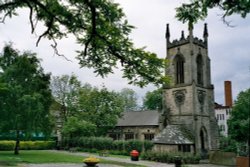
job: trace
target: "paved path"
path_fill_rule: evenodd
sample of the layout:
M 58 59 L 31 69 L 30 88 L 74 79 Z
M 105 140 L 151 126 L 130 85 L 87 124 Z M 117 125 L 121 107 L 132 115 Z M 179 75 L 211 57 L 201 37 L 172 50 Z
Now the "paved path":
M 175 165 L 173 164 L 169 164 L 156 162 L 140 160 L 138 161 L 131 161 L 130 158 L 126 158 L 110 157 L 100 157 L 100 156 L 89 153 L 75 152 L 74 153 L 65 151 L 52 151 L 55 152 L 59 152 L 69 154 L 79 155 L 86 156 L 95 156 L 95 157 L 104 159 L 127 163 L 140 165 L 144 165 L 148 167 L 175 167 Z M 27 167 L 83 167 L 83 164 L 28 164 Z M 223 166 L 207 164 L 199 164 L 195 165 L 188 165 L 188 167 L 223 167 Z M 98 164 L 98 167 L 121 167 L 117 165 L 99 164 Z

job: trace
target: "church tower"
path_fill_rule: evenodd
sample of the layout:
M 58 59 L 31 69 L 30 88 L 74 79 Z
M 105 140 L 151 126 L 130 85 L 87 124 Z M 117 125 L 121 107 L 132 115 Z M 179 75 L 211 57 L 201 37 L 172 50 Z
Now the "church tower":
M 172 125 L 181 127 L 192 134 L 192 137 L 194 145 L 194 151 L 202 155 L 206 155 L 209 150 L 213 150 L 218 148 L 218 130 L 214 112 L 214 88 L 211 82 L 210 58 L 208 56 L 208 37 L 207 24 L 204 25 L 203 40 L 193 36 L 193 30 L 189 28 L 189 34 L 186 38 L 183 30 L 180 39 L 176 40 L 170 41 L 170 31 L 169 26 L 167 23 L 166 31 L 167 59 L 169 62 L 166 68 L 166 75 L 171 76 L 171 82 L 169 85 L 165 85 L 163 91 L 165 110 L 167 110 L 169 119 L 166 124 L 166 126 Z

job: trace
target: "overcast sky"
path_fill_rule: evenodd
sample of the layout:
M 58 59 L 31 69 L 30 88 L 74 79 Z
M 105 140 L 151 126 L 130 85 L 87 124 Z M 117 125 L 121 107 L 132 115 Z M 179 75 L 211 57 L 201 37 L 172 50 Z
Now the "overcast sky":
M 224 80 L 232 80 L 233 96 L 234 100 L 238 93 L 250 87 L 250 17 L 243 19 L 237 15 L 227 18 L 235 28 L 231 28 L 221 22 L 220 15 L 223 13 L 217 9 L 209 10 L 209 17 L 203 21 L 198 22 L 194 27 L 194 35 L 202 39 L 203 27 L 205 21 L 208 25 L 209 39 L 208 38 L 209 55 L 211 62 L 211 68 L 212 82 L 214 85 L 215 99 L 219 104 L 224 104 Z M 34 46 L 38 36 L 31 33 L 28 17 L 28 12 L 22 10 L 20 16 L 7 19 L 5 24 L 0 24 L 0 49 L 2 49 L 5 43 L 12 41 L 15 48 L 21 51 L 26 50 L 30 50 L 37 53 L 42 60 L 42 65 L 46 72 L 50 72 L 54 75 L 70 74 L 75 73 L 83 83 L 87 82 L 94 86 L 100 86 L 104 85 L 111 90 L 119 91 L 123 88 L 131 88 L 135 90 L 140 98 L 147 92 L 156 89 L 152 84 L 143 89 L 127 84 L 126 80 L 121 78 L 121 72 L 117 71 L 112 75 L 104 79 L 95 75 L 91 69 L 79 68 L 78 62 L 74 59 L 75 51 L 78 47 L 75 42 L 72 36 L 59 42 L 58 50 L 73 62 L 70 62 L 61 57 L 55 56 L 53 50 L 50 46 L 51 42 L 45 39 L 40 42 L 39 47 Z M 130 24 L 136 27 L 132 33 L 131 37 L 137 47 L 141 47 L 146 46 L 146 50 L 157 53 L 158 57 L 166 57 L 165 34 L 166 23 L 170 23 L 171 40 L 180 38 L 182 29 L 187 36 L 187 25 L 183 24 L 175 19 L 175 8 L 181 4 L 184 0 L 113 0 L 120 4 L 124 11 Z M 35 32 L 39 35 L 42 30 Z

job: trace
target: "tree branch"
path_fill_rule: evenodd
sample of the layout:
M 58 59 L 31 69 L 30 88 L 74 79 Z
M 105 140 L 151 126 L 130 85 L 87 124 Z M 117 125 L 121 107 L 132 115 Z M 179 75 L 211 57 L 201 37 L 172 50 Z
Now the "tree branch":
M 58 56 L 60 56 L 64 58 L 68 61 L 72 62 L 73 61 L 67 58 L 67 57 L 62 54 L 59 53 L 57 47 L 58 44 L 57 43 L 55 39 L 53 37 L 52 39 L 54 43 L 54 46 L 52 43 L 51 46 L 54 50 L 54 54 Z

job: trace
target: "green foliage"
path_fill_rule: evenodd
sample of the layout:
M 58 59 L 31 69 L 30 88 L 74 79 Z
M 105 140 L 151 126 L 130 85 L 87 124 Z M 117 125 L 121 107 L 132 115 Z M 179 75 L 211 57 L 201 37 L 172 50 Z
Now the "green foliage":
M 124 111 L 134 111 L 136 110 L 138 106 L 137 103 L 137 96 L 135 91 L 131 89 L 127 88 L 123 88 L 120 93 L 121 96 L 124 103 Z
M 112 128 L 116 125 L 118 119 L 123 111 L 123 107 L 124 107 L 122 99 L 119 94 L 113 91 L 109 91 L 104 87 L 100 89 L 94 88 L 90 89 L 88 85 L 87 89 L 86 87 L 82 87 L 81 93 L 80 96 L 80 107 L 83 111 L 79 114 L 79 118 L 90 122 L 96 125 L 97 127 L 97 136 L 99 136 L 106 135 L 108 130 Z
M 144 108 L 151 110 L 161 110 L 162 108 L 162 90 L 161 88 L 156 90 L 155 90 L 151 92 L 150 91 L 146 93 L 145 97 L 143 101 L 143 104 Z
M 50 135 L 52 127 L 50 120 L 50 116 L 49 109 L 51 102 L 51 92 L 49 88 L 50 78 L 50 74 L 45 74 L 40 64 L 39 60 L 34 53 L 26 52 L 21 54 L 16 50 L 13 49 L 11 45 L 6 45 L 3 50 L 3 52 L 0 56 L 0 66 L 3 71 L 0 77 L 0 82 L 2 86 L 0 93 L 4 98 L 1 99 L 0 104 L 1 108 L 0 113 L 0 123 L 1 121 L 0 127 L 3 132 L 15 131 L 17 144 L 21 133 L 26 135 L 24 137 L 30 138 L 34 132 L 42 132 L 46 136 Z
M 84 149 L 88 148 L 87 149 L 107 150 L 109 150 L 112 146 L 113 140 L 111 138 L 101 137 L 75 137 L 77 138 L 65 139 L 63 145 L 67 144 L 71 147 L 79 147 Z
M 177 8 L 176 9 L 176 18 L 184 23 L 188 22 L 188 24 L 189 30 L 193 29 L 193 24 L 198 23 L 196 22 L 200 19 L 204 19 L 206 15 L 206 13 L 204 11 L 200 10 L 199 1 L 196 1 L 191 4 L 182 4 L 182 6 Z
M 55 147 L 55 141 L 21 141 L 20 144 L 20 149 L 23 150 L 43 150 L 54 149 Z M 15 145 L 15 141 L 0 141 L 0 148 L 1 152 L 3 150 L 14 150 Z
M 30 20 L 32 32 L 33 34 L 38 26 L 35 26 L 37 22 L 43 23 L 46 28 L 44 32 L 39 37 L 37 41 L 37 45 L 42 38 L 46 38 L 53 41 L 52 47 L 54 48 L 57 54 L 57 40 L 65 38 L 70 34 L 74 35 L 77 44 L 79 44 L 83 49 L 77 51 L 77 57 L 82 68 L 83 67 L 94 68 L 94 72 L 103 77 L 104 77 L 113 72 L 114 69 L 118 67 L 118 63 L 120 63 L 123 73 L 123 77 L 127 78 L 131 84 L 135 84 L 143 87 L 149 83 L 162 84 L 166 79 L 163 74 L 165 63 L 163 59 L 157 58 L 156 54 L 145 51 L 144 48 L 135 48 L 129 37 L 129 35 L 134 26 L 129 25 L 123 12 L 119 4 L 109 0 L 95 1 L 77 1 L 67 0 L 63 1 L 57 0 L 49 1 L 45 0 L 25 1 L 9 1 L 0 1 L 0 9 L 2 21 L 3 23 L 6 18 L 17 14 L 19 8 L 27 8 L 30 12 Z
M 229 135 L 232 139 L 237 141 L 238 142 L 248 143 L 249 146 L 249 142 L 250 120 L 250 109 L 249 111 L 250 105 L 250 89 L 247 89 L 247 90 L 240 92 L 235 102 L 231 113 L 230 118 L 228 121 L 229 131 Z
M 96 125 L 93 124 L 84 120 L 80 120 L 76 117 L 69 117 L 67 121 L 64 125 L 62 131 L 62 132 L 66 137 L 70 137 L 70 138 L 74 136 L 74 137 L 87 136 L 94 136 L 96 132 Z
M 127 140 L 129 141 L 125 142 L 125 149 L 128 153 L 133 150 L 137 150 L 138 152 L 142 152 L 143 148 L 143 141 L 137 140 Z
M 236 141 L 233 140 L 228 137 L 221 136 L 220 139 L 220 150 L 227 152 L 233 152 L 237 153 L 237 145 Z
M 71 76 L 67 75 L 58 76 L 54 76 L 52 77 L 52 81 L 50 85 L 52 92 L 54 98 L 56 102 L 60 104 L 60 106 L 58 106 L 60 112 L 59 115 L 62 122 L 67 121 L 67 118 L 71 116 L 73 116 L 77 114 L 79 110 L 79 97 L 81 85 L 81 83 L 78 79 L 73 73 Z
M 99 136 L 106 135 L 107 131 L 115 126 L 119 117 L 124 108 L 124 103 L 123 99 L 120 94 L 113 91 L 106 90 L 108 89 L 104 87 L 99 89 L 88 84 L 83 84 L 79 81 L 75 75 L 68 76 L 67 74 L 62 76 L 53 77 L 51 86 L 52 90 L 55 101 L 61 105 L 59 108 L 59 113 L 57 109 L 56 111 L 57 119 L 61 120 L 64 127 L 63 126 L 64 135 L 70 136 L 91 136 L 95 135 Z M 71 120 L 67 120 L 70 118 L 71 116 Z
M 0 148 L 1 152 L 3 150 L 14 150 L 15 142 L 16 141 L 0 141 Z
M 56 142 L 54 141 L 21 141 L 20 144 L 20 149 L 23 150 L 47 150 L 54 149 L 56 145 Z
M 192 28 L 192 24 L 196 23 L 198 20 L 203 19 L 207 16 L 208 10 L 209 9 L 217 7 L 224 11 L 222 18 L 226 23 L 225 18 L 234 14 L 239 14 L 242 16 L 241 17 L 245 18 L 250 11 L 250 3 L 249 1 L 241 0 L 237 1 L 231 0 L 201 0 L 203 1 L 197 0 L 190 0 L 190 3 L 183 3 L 181 7 L 176 8 L 176 15 L 177 19 L 183 22 L 183 23 L 188 22 L 189 26 L 189 28 Z
M 181 159 L 184 164 L 195 164 L 199 163 L 200 159 L 201 159 L 200 156 L 196 155 L 195 155 L 192 153 L 185 153 L 179 152 L 173 153 L 163 152 L 161 153 L 159 152 L 148 151 L 141 154 L 141 158 L 145 160 L 155 161 L 165 163 L 174 163 L 178 155 Z
M 130 140 L 125 141 L 121 140 L 117 140 L 113 141 L 111 138 L 103 137 L 81 137 L 79 138 L 65 139 L 65 141 L 63 143 L 64 146 L 68 147 L 68 146 L 76 148 L 80 148 L 80 150 L 84 150 L 90 152 L 97 152 L 103 150 L 108 150 L 112 151 L 110 153 L 114 152 L 116 154 L 129 155 L 130 152 L 135 149 L 135 150 L 139 150 L 137 151 L 142 152 L 144 146 L 144 151 L 151 150 L 153 146 L 153 143 L 150 141 Z

